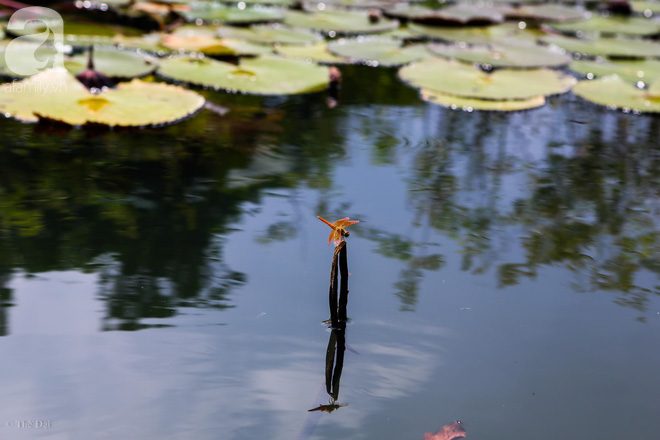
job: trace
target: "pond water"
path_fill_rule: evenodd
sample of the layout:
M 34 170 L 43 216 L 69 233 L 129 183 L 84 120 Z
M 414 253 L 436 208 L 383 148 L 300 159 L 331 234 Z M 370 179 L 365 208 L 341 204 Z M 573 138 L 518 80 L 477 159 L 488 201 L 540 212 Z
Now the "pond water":
M 326 94 L 287 98 L 260 98 L 204 92 L 211 101 L 230 110 L 224 117 L 206 110 L 179 124 L 159 129 L 108 132 L 23 124 L 3 119 L 0 153 L 0 390 L 0 437 L 15 439 L 418 439 L 455 420 L 461 420 L 470 439 L 587 439 L 657 438 L 660 385 L 660 281 L 660 158 L 658 146 L 660 119 L 613 112 L 583 102 L 571 95 L 558 97 L 539 110 L 509 114 L 453 111 L 420 101 L 416 91 L 400 83 L 392 69 L 346 68 L 338 107 L 328 106 Z M 325 383 L 329 332 L 328 287 L 333 250 L 326 242 L 330 229 L 315 218 L 318 214 L 332 221 L 347 216 L 360 220 L 347 240 L 350 288 L 343 369 L 335 412 L 307 411 L 330 402 Z

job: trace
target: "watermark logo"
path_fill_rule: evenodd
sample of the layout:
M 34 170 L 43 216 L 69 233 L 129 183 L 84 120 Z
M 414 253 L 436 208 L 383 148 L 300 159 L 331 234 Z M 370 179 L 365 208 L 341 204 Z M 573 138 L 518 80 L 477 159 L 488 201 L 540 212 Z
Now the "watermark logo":
M 8 31 L 22 35 L 9 42 L 4 52 L 5 62 L 9 70 L 18 75 L 25 76 L 33 75 L 46 68 L 63 66 L 63 51 L 64 47 L 63 28 L 64 24 L 61 15 L 57 12 L 51 9 L 43 7 L 26 7 L 15 12 L 10 18 L 6 26 Z M 48 50 L 42 49 L 39 54 L 37 52 L 52 35 L 54 46 Z

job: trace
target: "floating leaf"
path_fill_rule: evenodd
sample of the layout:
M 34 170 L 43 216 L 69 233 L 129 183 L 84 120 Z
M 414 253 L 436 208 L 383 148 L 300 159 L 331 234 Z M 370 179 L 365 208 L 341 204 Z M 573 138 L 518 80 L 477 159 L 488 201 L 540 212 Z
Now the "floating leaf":
M 403 46 L 401 41 L 389 38 L 357 38 L 355 39 L 341 40 L 334 42 L 328 44 L 328 51 L 336 55 L 373 66 L 383 66 L 387 67 L 398 66 L 429 57 L 430 53 L 426 49 L 425 45 L 418 44 L 407 46 Z
M 401 3 L 389 8 L 385 10 L 386 15 L 427 24 L 442 25 L 483 25 L 504 22 L 505 14 L 512 10 L 510 6 L 501 4 L 497 5 L 485 5 L 460 3 L 440 9 L 431 9 L 423 6 L 413 5 L 406 3 Z
M 95 70 L 111 78 L 130 78 L 146 76 L 153 72 L 157 66 L 157 60 L 151 57 L 147 58 L 140 54 L 133 52 L 110 49 L 95 49 L 93 56 Z M 65 59 L 65 67 L 74 75 L 81 73 L 87 68 L 88 57 L 87 53 Z
M 660 23 L 656 21 L 645 18 L 637 17 L 630 17 L 614 15 L 610 16 L 595 16 L 587 20 L 575 22 L 553 24 L 553 27 L 559 31 L 571 33 L 597 33 L 609 35 L 618 34 L 640 36 L 650 36 L 660 33 Z
M 270 48 L 239 39 L 241 37 L 227 38 L 219 38 L 217 34 L 217 26 L 210 26 L 185 25 L 179 27 L 171 34 L 163 36 L 162 44 L 166 47 L 175 51 L 190 52 L 200 52 L 208 55 L 225 56 L 253 56 L 270 53 Z
M 129 27 L 106 23 L 101 23 L 78 18 L 74 19 L 68 19 L 68 17 L 64 17 L 65 25 L 62 30 L 64 31 L 64 43 L 76 46 L 87 46 L 90 44 L 112 44 L 112 38 L 117 35 L 136 36 L 143 34 L 139 30 Z M 39 38 L 39 34 L 48 31 L 42 21 L 29 21 L 21 24 L 17 23 L 11 31 L 12 35 L 21 36 L 25 39 L 34 38 Z M 47 41 L 52 43 L 54 38 L 55 32 L 49 32 Z M 39 39 L 39 43 L 44 42 Z
M 561 67 L 571 62 L 571 56 L 537 45 L 509 44 L 495 44 L 487 46 L 481 46 L 463 47 L 456 45 L 430 44 L 428 47 L 430 51 L 445 58 L 451 58 L 466 62 L 475 63 L 497 67 L 522 68 L 551 67 Z
M 230 38 L 239 38 L 256 43 L 267 44 L 279 44 L 306 45 L 320 42 L 322 39 L 320 35 L 307 31 L 296 29 L 287 28 L 278 24 L 266 25 L 253 26 L 249 28 L 243 28 L 224 26 L 226 27 L 220 27 L 217 31 L 221 37 Z
M 422 21 L 427 18 L 432 17 L 438 12 L 438 10 L 423 6 L 406 3 L 398 3 L 382 11 L 387 15 L 398 19 L 407 20 L 418 20 Z
M 24 42 L 26 43 L 20 43 L 14 48 L 19 50 L 19 54 L 23 53 L 23 47 L 25 47 L 25 56 L 13 57 L 11 65 L 14 70 L 10 69 L 6 62 L 5 52 L 5 48 L 0 49 L 0 75 L 12 78 L 22 78 L 31 74 L 24 74 L 30 72 L 34 67 L 34 59 L 38 59 L 44 61 L 48 60 L 47 64 L 43 68 L 53 67 L 53 64 L 57 50 L 53 47 L 46 45 L 40 45 Z M 34 55 L 30 55 L 32 52 Z M 13 43 L 16 44 L 15 40 Z
M 159 53 L 163 53 L 170 50 L 165 48 L 161 45 L 162 33 L 153 32 L 148 34 L 137 36 L 133 36 L 117 35 L 112 38 L 111 43 L 121 49 L 134 50 L 139 50 L 157 54 Z
M 323 10 L 327 6 L 337 9 L 338 8 L 365 9 L 381 9 L 389 7 L 398 2 L 398 0 L 309 0 L 304 3 L 304 7 L 307 9 L 314 9 Z
M 400 78 L 412 86 L 464 97 L 498 100 L 517 99 L 526 99 L 542 95 L 552 95 L 567 92 L 575 83 L 575 79 L 559 72 L 547 69 L 522 70 L 502 69 L 489 73 L 485 72 L 478 68 L 454 61 L 448 61 L 438 58 L 430 58 L 404 67 L 399 72 Z
M 606 76 L 614 74 L 631 83 L 636 83 L 640 81 L 646 83 L 650 83 L 659 78 L 660 78 L 660 61 L 656 60 L 637 60 L 615 61 L 599 61 L 577 60 L 571 63 L 569 67 L 571 70 L 589 76 Z
M 171 50 L 186 52 L 200 52 L 208 55 L 225 56 L 254 56 L 271 52 L 269 48 L 237 39 L 224 39 L 202 35 L 196 36 L 164 35 L 162 42 L 163 46 Z
M 242 24 L 257 23 L 279 21 L 283 20 L 284 14 L 281 10 L 272 8 L 246 8 L 230 7 L 221 3 L 207 2 L 196 2 L 190 4 L 190 10 L 180 13 L 189 21 L 195 21 L 200 20 L 206 23 L 225 23 Z
M 245 3 L 247 5 L 262 5 L 283 6 L 292 6 L 295 4 L 295 0 L 221 0 L 222 3 L 233 4 Z
M 359 11 L 325 10 L 326 11 L 310 12 L 288 11 L 285 18 L 284 23 L 290 26 L 311 29 L 327 33 L 331 35 L 342 34 L 375 33 L 396 29 L 399 25 L 399 21 L 382 18 L 376 22 L 370 21 L 368 12 Z
M 327 50 L 327 43 L 324 42 L 313 45 L 305 46 L 292 46 L 294 45 L 281 46 L 275 49 L 277 53 L 286 57 L 317 62 L 323 64 L 350 64 L 351 60 L 337 56 Z
M 409 23 L 408 28 L 414 35 L 427 37 L 431 39 L 472 44 L 489 44 L 494 42 L 511 41 L 518 41 L 535 42 L 540 32 L 527 29 L 521 29 L 517 26 L 512 24 L 505 24 L 492 26 L 472 27 L 466 27 L 430 26 L 413 23 Z
M 651 112 L 656 113 L 660 112 L 660 95 L 649 90 L 640 89 L 626 82 L 617 76 L 613 75 L 598 79 L 581 81 L 574 87 L 573 92 L 582 98 L 595 103 L 613 108 L 619 108 L 625 111 L 642 112 Z M 659 85 L 656 79 L 656 83 L 651 85 L 650 89 L 652 90 Z
M 460 109 L 466 111 L 480 110 L 491 111 L 516 111 L 532 109 L 545 105 L 545 96 L 538 96 L 521 100 L 488 100 L 462 97 L 439 92 L 429 89 L 421 89 L 420 93 L 423 100 L 453 109 Z
M 306 93 L 324 90 L 329 82 L 329 72 L 328 68 L 300 61 L 273 56 L 263 56 L 251 59 L 241 59 L 239 66 L 206 58 L 202 59 L 187 57 L 174 57 L 162 61 L 158 73 L 164 77 L 193 84 L 249 94 L 268 95 L 281 95 Z
M 542 42 L 560 47 L 570 52 L 593 56 L 604 56 L 626 58 L 660 57 L 660 44 L 645 40 L 623 39 L 612 38 L 580 39 L 556 35 L 549 35 L 541 38 Z
M 513 9 L 506 14 L 507 18 L 514 19 L 546 21 L 559 22 L 584 20 L 587 16 L 586 11 L 581 7 L 569 6 L 558 4 L 544 4 L 540 5 L 523 5 Z
M 660 2 L 654 1 L 632 1 L 631 4 L 632 10 L 643 14 L 647 17 L 654 15 L 660 14 Z
M 54 68 L 39 73 L 22 81 L 1 85 L 0 90 L 0 112 L 20 120 L 33 122 L 41 117 L 73 125 L 92 123 L 114 126 L 147 126 L 174 122 L 194 113 L 204 105 L 204 98 L 196 93 L 182 88 L 161 83 L 144 82 L 136 79 L 131 82 L 119 84 L 116 89 L 111 89 L 99 94 L 92 94 L 68 72 L 62 68 Z
M 422 20 L 426 21 L 431 21 L 438 24 L 482 25 L 487 24 L 500 23 L 504 21 L 505 15 L 511 9 L 508 5 L 500 4 L 496 5 L 459 3 L 440 9 Z

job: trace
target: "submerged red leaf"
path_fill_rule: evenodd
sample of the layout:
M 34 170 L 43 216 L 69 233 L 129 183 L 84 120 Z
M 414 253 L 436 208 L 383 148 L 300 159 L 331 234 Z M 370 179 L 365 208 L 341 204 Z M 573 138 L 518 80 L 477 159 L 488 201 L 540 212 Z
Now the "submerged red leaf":
M 426 433 L 423 440 L 450 440 L 458 438 L 466 438 L 466 432 L 462 425 L 460 421 L 456 421 L 451 423 L 444 426 L 438 431 L 434 434 Z

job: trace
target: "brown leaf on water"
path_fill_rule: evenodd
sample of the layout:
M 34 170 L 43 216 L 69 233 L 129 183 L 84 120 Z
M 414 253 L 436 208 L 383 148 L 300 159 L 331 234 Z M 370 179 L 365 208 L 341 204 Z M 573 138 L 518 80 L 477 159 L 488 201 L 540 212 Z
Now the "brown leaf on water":
M 438 431 L 434 434 L 426 433 L 423 440 L 450 440 L 458 438 L 466 438 L 466 432 L 462 425 L 460 421 L 456 421 L 451 423 L 444 426 Z

